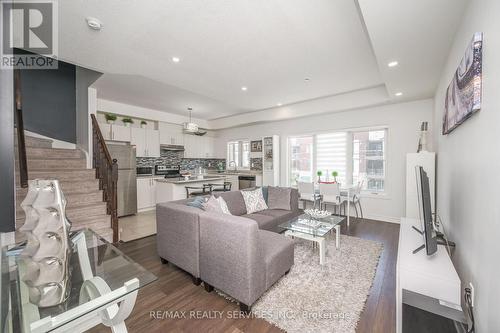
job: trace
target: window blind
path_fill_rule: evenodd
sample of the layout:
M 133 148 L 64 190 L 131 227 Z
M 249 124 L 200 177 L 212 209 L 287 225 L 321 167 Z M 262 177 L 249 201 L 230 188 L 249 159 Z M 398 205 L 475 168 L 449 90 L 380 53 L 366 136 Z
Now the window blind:
M 333 180 L 332 172 L 337 170 L 338 174 L 337 180 L 342 183 L 346 183 L 346 177 L 347 163 L 346 159 L 347 149 L 347 132 L 334 132 L 336 133 L 321 134 L 316 136 L 316 167 L 319 172 L 320 169 L 323 173 L 322 180 Z

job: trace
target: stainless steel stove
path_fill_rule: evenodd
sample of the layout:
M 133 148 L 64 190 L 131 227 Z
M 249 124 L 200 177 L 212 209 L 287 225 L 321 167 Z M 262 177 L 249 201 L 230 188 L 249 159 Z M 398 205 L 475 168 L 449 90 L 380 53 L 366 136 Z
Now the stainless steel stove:
M 181 176 L 180 171 L 180 167 L 174 168 L 160 165 L 156 165 L 155 168 L 155 175 L 164 175 L 166 179 L 167 178 L 180 178 Z

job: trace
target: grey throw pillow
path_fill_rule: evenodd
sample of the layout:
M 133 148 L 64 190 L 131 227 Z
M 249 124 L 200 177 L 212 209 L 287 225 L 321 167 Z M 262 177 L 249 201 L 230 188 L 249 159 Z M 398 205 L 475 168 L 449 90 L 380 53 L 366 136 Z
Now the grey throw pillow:
M 268 186 L 268 205 L 269 209 L 274 209 L 291 210 L 291 203 L 290 205 L 291 197 L 291 188 Z

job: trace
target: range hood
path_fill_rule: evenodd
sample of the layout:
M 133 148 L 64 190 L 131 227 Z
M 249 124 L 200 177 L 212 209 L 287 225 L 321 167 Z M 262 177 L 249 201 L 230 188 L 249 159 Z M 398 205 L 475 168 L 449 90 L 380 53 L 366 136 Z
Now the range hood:
M 184 146 L 180 145 L 173 145 L 167 144 L 164 144 L 160 145 L 160 150 L 167 151 L 183 151 L 185 150 Z

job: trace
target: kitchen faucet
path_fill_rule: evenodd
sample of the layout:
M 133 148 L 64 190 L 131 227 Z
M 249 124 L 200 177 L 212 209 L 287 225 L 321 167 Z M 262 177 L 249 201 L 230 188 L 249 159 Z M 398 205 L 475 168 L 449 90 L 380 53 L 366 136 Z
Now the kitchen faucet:
M 235 161 L 233 161 L 235 160 L 231 161 L 228 163 L 228 167 L 232 166 L 230 165 L 233 164 L 234 166 L 234 170 L 236 173 L 237 169 L 237 165 Z

